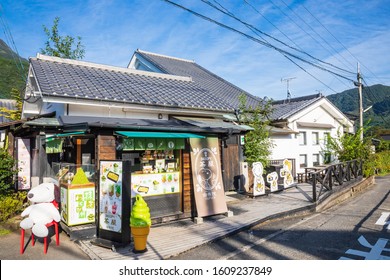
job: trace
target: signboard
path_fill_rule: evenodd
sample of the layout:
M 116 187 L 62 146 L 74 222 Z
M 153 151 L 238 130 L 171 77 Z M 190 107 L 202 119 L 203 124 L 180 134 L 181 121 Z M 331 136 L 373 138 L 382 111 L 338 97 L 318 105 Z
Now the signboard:
M 18 177 L 17 186 L 18 190 L 27 190 L 31 188 L 31 184 L 30 180 L 31 176 L 31 166 L 30 143 L 30 139 L 24 138 L 17 138 L 16 141 L 17 141 L 16 146 L 17 144 L 17 159 Z
M 100 164 L 99 183 L 100 187 L 99 194 L 99 227 L 103 229 L 120 233 L 121 229 L 122 203 L 122 162 L 118 161 L 101 161 Z
M 165 173 L 136 174 L 132 174 L 131 191 L 131 196 L 134 197 L 138 194 L 142 196 L 149 196 L 169 194 L 176 193 L 180 193 L 180 172 L 167 172 Z
M 221 173 L 219 146 L 218 138 L 205 138 L 201 139 L 197 138 L 190 138 L 191 150 L 192 173 L 194 184 L 195 199 L 198 216 L 201 217 L 227 212 L 227 208 Z
M 263 176 L 263 172 L 264 170 L 263 166 L 261 162 L 254 162 L 252 165 L 252 172 L 254 177 L 253 194 L 254 196 L 263 195 L 265 194 L 265 184 Z
M 94 241 L 98 245 L 107 246 L 108 241 L 125 244 L 130 242 L 130 227 L 129 223 L 130 215 L 130 179 L 130 161 L 125 161 L 106 160 L 99 162 L 99 179 L 98 202 L 98 220 L 97 233 L 98 239 Z
M 93 182 L 88 184 L 80 185 L 61 185 L 60 191 L 61 193 L 61 219 L 69 226 L 71 226 L 89 223 L 93 223 L 95 220 L 95 186 Z

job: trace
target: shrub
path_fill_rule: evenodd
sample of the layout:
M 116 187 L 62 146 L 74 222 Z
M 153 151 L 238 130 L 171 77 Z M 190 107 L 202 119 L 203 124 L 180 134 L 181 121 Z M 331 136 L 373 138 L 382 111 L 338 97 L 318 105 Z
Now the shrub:
M 24 202 L 26 201 L 27 193 L 25 192 L 19 192 L 15 193 L 4 195 L 0 197 L 0 222 L 4 222 L 8 220 L 10 218 L 20 213 L 24 210 Z
M 15 165 L 15 161 L 8 152 L 4 149 L 0 149 L 0 196 L 5 195 L 10 193 L 14 190 L 13 183 L 13 179 L 17 172 L 16 173 Z
M 390 172 L 390 151 L 384 151 L 375 154 L 375 167 L 378 173 L 383 175 L 385 174 L 389 174 Z

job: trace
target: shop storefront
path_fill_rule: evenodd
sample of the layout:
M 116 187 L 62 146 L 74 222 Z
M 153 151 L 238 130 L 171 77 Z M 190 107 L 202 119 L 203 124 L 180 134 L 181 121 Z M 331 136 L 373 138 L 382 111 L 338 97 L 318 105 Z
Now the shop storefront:
M 189 133 L 146 132 L 116 131 L 115 133 L 120 139 L 121 150 L 120 157 L 122 160 L 131 162 L 131 197 L 135 197 L 136 193 L 142 195 L 150 208 L 152 218 L 159 218 L 165 216 L 178 214 L 183 212 L 183 152 L 189 139 L 194 138 L 205 138 L 205 136 Z
M 201 142 L 212 144 L 209 148 L 215 158 L 210 164 L 222 164 L 215 172 L 214 176 L 222 177 L 224 173 L 223 166 L 224 159 L 229 160 L 226 151 L 238 147 L 228 144 L 224 139 L 233 133 L 231 127 L 223 127 L 220 122 L 190 124 L 177 120 L 131 120 L 116 118 L 61 116 L 56 124 L 47 129 L 48 120 L 43 120 L 39 123 L 29 124 L 35 131 L 33 151 L 36 155 L 31 166 L 33 174 L 42 182 L 49 178 L 56 179 L 59 183 L 59 198 L 62 221 L 69 228 L 90 224 L 98 226 L 98 210 L 105 211 L 114 217 L 124 208 L 114 201 L 119 196 L 123 199 L 123 193 L 113 178 L 108 178 L 104 170 L 100 170 L 103 161 L 126 163 L 124 172 L 129 173 L 128 206 L 131 207 L 135 195 L 140 194 L 149 205 L 153 224 L 176 220 L 198 217 L 203 213 L 209 213 L 199 208 L 202 204 L 197 200 L 200 196 L 214 197 L 214 190 L 223 191 L 224 182 L 218 181 L 215 189 L 208 186 L 214 180 L 202 185 L 197 179 L 204 183 L 209 173 L 203 173 L 204 169 L 195 168 L 195 160 L 192 156 L 194 145 L 192 140 L 206 140 Z M 99 199 L 106 194 L 112 199 L 107 200 Z M 198 198 L 195 191 L 203 190 Z M 238 134 L 242 128 L 238 128 L 234 133 Z M 119 219 L 115 218 L 109 223 L 114 223 Z M 111 171 L 116 174 L 114 164 Z M 207 164 L 203 161 L 196 164 Z M 207 146 L 196 148 L 201 150 Z

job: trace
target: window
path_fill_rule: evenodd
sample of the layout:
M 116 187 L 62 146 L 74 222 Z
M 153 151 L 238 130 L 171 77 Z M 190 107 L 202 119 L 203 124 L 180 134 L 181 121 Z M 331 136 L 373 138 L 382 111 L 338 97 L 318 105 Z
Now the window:
M 319 145 L 319 133 L 317 132 L 312 132 L 312 145 Z
M 330 132 L 324 132 L 324 146 L 327 146 L 328 142 L 328 140 L 330 137 Z
M 320 155 L 318 154 L 313 154 L 312 157 L 313 162 L 313 166 L 321 165 L 320 164 Z
M 300 167 L 302 168 L 307 167 L 307 155 L 305 154 L 301 154 L 300 157 Z
M 300 132 L 298 135 L 299 145 L 306 145 L 306 132 Z

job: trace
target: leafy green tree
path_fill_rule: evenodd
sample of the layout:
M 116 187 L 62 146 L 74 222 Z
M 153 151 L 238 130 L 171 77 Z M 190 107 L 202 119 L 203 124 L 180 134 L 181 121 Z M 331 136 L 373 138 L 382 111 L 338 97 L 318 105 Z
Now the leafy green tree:
M 12 99 L 16 101 L 16 109 L 9 109 L 5 107 L 0 108 L 0 116 L 2 116 L 10 120 L 21 120 L 23 102 L 20 91 L 18 89 L 12 88 L 11 93 L 11 95 Z
M 363 159 L 363 160 L 367 159 L 372 152 L 371 149 L 371 139 L 367 137 L 364 138 L 362 142 L 360 139 L 360 128 L 355 134 L 345 133 L 341 133 L 340 130 L 337 133 L 337 137 L 333 138 L 328 136 L 327 143 L 327 151 L 332 153 L 337 157 L 339 161 L 347 161 L 355 159 Z
M 268 164 L 269 156 L 270 156 L 273 145 L 269 137 L 269 131 L 268 126 L 270 123 L 268 116 L 272 112 L 271 102 L 265 101 L 261 104 L 254 108 L 246 106 L 246 95 L 242 93 L 239 97 L 240 104 L 239 109 L 239 120 L 240 122 L 248 125 L 254 129 L 250 131 L 245 135 L 244 153 L 247 162 L 251 165 L 255 162 L 261 162 L 265 168 Z
M 84 47 L 81 43 L 81 37 L 77 36 L 77 41 L 76 43 L 75 38 L 68 35 L 64 37 L 59 35 L 58 26 L 60 18 L 56 17 L 54 20 L 53 26 L 50 29 L 43 25 L 44 31 L 47 35 L 48 39 L 45 44 L 45 48 L 40 50 L 42 54 L 44 54 L 57 57 L 73 59 L 81 59 L 85 56 L 85 51 Z
M 360 128 L 355 134 L 345 133 L 341 133 L 340 130 L 337 133 L 337 137 L 333 138 L 328 136 L 327 142 L 326 149 L 325 153 L 330 153 L 336 156 L 338 160 L 342 162 L 349 161 L 355 159 L 359 159 L 364 161 L 363 171 L 366 176 L 374 175 L 375 164 L 374 155 L 373 151 L 371 147 L 371 137 L 364 137 L 362 142 L 360 139 L 360 132 L 362 128 Z

